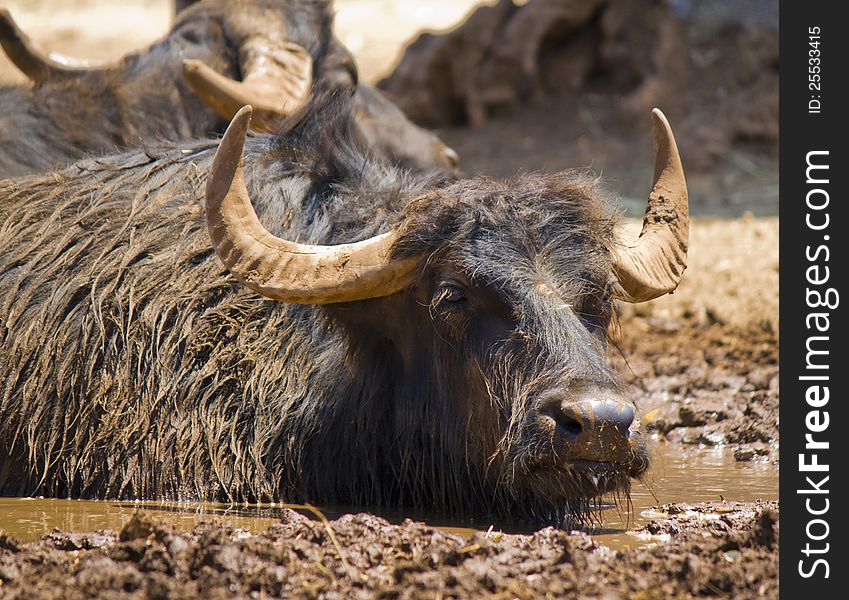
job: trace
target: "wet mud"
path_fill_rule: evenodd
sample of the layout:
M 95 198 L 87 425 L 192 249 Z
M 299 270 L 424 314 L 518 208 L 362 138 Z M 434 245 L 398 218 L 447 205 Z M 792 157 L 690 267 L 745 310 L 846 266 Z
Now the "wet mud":
M 754 327 L 736 331 L 720 325 L 707 325 L 647 319 L 629 323 L 630 333 L 625 346 L 629 365 L 637 384 L 637 401 L 642 410 L 645 428 L 669 441 L 701 446 L 728 446 L 733 448 L 735 458 L 743 462 L 758 460 L 778 462 L 778 345 L 773 333 Z M 690 335 L 682 336 L 679 330 L 685 328 Z
M 140 512 L 119 531 L 104 530 L 90 533 L 53 533 L 26 545 L 0 534 L 0 597 L 7 598 L 355 598 L 678 598 L 723 596 L 737 598 L 776 597 L 778 581 L 778 507 L 774 502 L 746 503 L 671 504 L 661 507 L 654 518 L 637 533 L 651 543 L 614 552 L 583 533 L 546 528 L 529 535 L 478 533 L 470 537 L 447 533 L 410 521 L 397 525 L 369 514 L 348 515 L 333 521 L 312 520 L 296 512 L 285 510 L 279 523 L 256 535 L 213 523 L 201 523 L 187 534 Z
M 650 448 L 652 468 L 642 480 L 633 484 L 627 502 L 601 502 L 586 530 L 596 542 L 616 550 L 643 544 L 633 531 L 649 522 L 657 506 L 677 502 L 697 503 L 723 499 L 746 502 L 774 499 L 778 493 L 777 471 L 772 463 L 763 461 L 739 462 L 730 448 L 722 446 L 710 447 L 688 446 L 653 438 Z M 285 509 L 293 509 L 309 517 L 316 517 L 312 509 L 304 505 L 269 503 L 258 504 L 155 501 L 107 501 L 49 498 L 0 498 L 0 529 L 23 543 L 34 542 L 54 530 L 72 531 L 120 530 L 138 510 L 150 513 L 181 532 L 188 532 L 202 520 L 215 519 L 220 525 L 244 529 L 251 533 L 259 533 L 278 521 Z M 532 533 L 538 528 L 526 523 L 485 519 L 459 519 L 437 513 L 399 508 L 392 509 L 369 506 L 336 506 L 320 505 L 318 510 L 332 520 L 351 513 L 370 512 L 397 525 L 409 519 L 427 524 L 442 531 L 470 537 L 477 533 L 492 530 L 508 533 Z

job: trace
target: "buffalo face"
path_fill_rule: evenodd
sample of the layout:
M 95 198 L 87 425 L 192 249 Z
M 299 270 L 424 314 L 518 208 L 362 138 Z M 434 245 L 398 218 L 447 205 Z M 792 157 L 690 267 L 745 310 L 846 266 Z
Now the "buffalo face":
M 459 171 L 459 158 L 456 152 L 433 133 L 414 124 L 391 102 L 379 91 L 373 87 L 365 84 L 360 84 L 354 95 L 358 128 L 369 146 L 383 150 L 391 161 L 405 168 L 427 168 L 447 172 L 456 176 Z
M 468 180 L 445 191 L 439 202 L 423 202 L 419 213 L 414 205 L 408 216 L 409 233 L 396 243 L 403 255 L 429 256 L 418 280 L 401 294 L 384 300 L 375 326 L 387 332 L 405 375 L 398 431 L 412 431 L 435 410 L 440 414 L 439 443 L 463 460 L 471 478 L 481 481 L 478 500 L 500 506 L 498 512 L 550 522 L 586 514 L 591 500 L 608 493 L 626 493 L 631 479 L 642 476 L 650 463 L 636 408 L 607 362 L 607 338 L 612 319 L 615 284 L 610 248 L 614 243 L 614 216 L 604 211 L 592 183 L 570 176 L 525 176 L 509 188 L 494 189 L 491 181 L 477 188 Z M 425 436 L 416 442 L 424 456 L 440 453 Z

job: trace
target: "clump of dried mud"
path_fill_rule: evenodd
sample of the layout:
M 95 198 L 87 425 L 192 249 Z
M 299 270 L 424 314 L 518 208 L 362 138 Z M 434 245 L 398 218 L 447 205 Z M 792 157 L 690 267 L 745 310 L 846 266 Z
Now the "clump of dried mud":
M 737 461 L 778 460 L 778 346 L 774 333 L 755 326 L 737 330 L 716 324 L 701 323 L 694 320 L 677 322 L 637 318 L 628 323 L 630 331 L 622 347 L 637 389 L 636 402 L 640 407 L 646 429 L 660 434 L 670 441 L 709 446 L 724 445 L 732 447 Z
M 397 526 L 369 514 L 348 515 L 332 522 L 313 521 L 293 511 L 286 511 L 280 523 L 257 535 L 204 522 L 187 534 L 143 514 L 136 514 L 119 533 L 109 531 L 81 534 L 54 532 L 31 544 L 21 544 L 0 533 L 0 598 L 58 598 L 187 598 L 484 598 L 660 598 L 716 597 L 752 598 L 777 595 L 778 552 L 778 512 L 776 503 L 723 504 L 667 505 L 639 534 L 652 544 L 615 552 L 594 542 L 587 534 L 545 528 L 531 535 L 477 534 L 468 539 L 409 521 Z

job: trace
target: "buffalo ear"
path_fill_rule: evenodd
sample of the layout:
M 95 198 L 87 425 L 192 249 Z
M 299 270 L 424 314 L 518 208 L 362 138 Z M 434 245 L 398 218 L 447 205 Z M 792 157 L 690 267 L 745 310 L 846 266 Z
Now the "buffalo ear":
M 251 105 L 254 111 L 251 126 L 255 131 L 273 132 L 281 119 L 289 116 L 301 108 L 308 98 L 312 87 L 312 57 L 305 48 L 291 42 L 271 42 L 266 39 L 256 37 L 246 40 L 239 53 L 244 80 L 237 81 L 218 73 L 202 62 L 190 59 L 183 62 L 183 72 L 187 82 L 196 94 L 223 118 L 232 120 L 242 106 Z

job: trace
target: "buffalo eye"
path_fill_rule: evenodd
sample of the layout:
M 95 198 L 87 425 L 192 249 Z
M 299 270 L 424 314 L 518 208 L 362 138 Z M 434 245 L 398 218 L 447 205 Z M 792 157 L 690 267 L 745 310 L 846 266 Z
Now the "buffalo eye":
M 582 307 L 578 314 L 581 320 L 587 328 L 592 332 L 601 332 L 606 331 L 612 316 L 612 300 L 610 295 L 606 295 L 600 298 L 593 298 Z
M 436 298 L 439 303 L 444 303 L 450 305 L 456 305 L 465 302 L 467 299 L 465 292 L 457 286 L 449 284 L 442 284 L 437 293 Z

